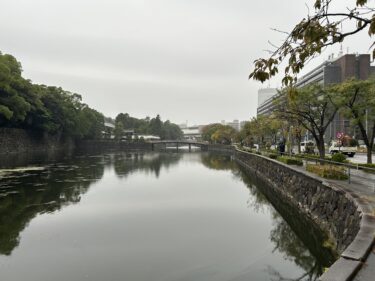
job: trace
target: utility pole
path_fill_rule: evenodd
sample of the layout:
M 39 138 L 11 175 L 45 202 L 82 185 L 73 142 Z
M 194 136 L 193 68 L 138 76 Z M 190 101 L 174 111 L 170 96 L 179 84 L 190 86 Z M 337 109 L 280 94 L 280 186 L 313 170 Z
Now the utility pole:
M 367 107 L 366 110 L 366 134 L 368 134 L 368 116 Z

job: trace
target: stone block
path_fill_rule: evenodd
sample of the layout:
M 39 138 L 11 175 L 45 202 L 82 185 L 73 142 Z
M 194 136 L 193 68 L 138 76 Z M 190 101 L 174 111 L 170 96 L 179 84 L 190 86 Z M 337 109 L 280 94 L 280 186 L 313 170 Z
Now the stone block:
M 341 258 L 335 262 L 329 269 L 329 270 L 322 275 L 319 279 L 321 281 L 350 281 L 359 269 L 361 265 L 361 262 L 347 259 L 343 258 Z

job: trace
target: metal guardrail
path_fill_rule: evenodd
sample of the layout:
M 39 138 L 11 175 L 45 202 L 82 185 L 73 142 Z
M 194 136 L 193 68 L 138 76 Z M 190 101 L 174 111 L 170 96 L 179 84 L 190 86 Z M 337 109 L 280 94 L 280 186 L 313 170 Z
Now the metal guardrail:
M 305 157 L 300 157 L 296 156 L 299 158 L 306 161 L 307 162 L 315 162 L 316 164 L 321 163 L 326 163 L 332 165 L 340 166 L 345 168 L 346 169 L 346 173 L 348 177 L 348 183 L 351 184 L 352 182 L 352 178 L 356 178 L 361 180 L 361 179 L 366 181 L 370 184 L 372 184 L 373 191 L 375 192 L 375 178 L 372 180 L 370 179 L 374 173 L 374 178 L 375 176 L 375 168 L 373 168 L 362 166 L 358 163 L 354 164 L 355 163 L 343 163 L 324 159 L 324 160 L 317 158 Z M 366 175 L 362 175 L 358 173 L 353 173 L 353 171 L 361 171 L 368 172 L 370 173 Z
M 345 168 L 348 176 L 348 183 L 351 184 L 352 182 L 352 178 L 363 180 L 367 182 L 375 193 L 375 168 L 371 168 L 369 167 L 363 166 L 359 163 L 345 163 L 324 159 L 315 158 L 306 156 L 294 155 L 290 155 L 286 153 L 282 154 L 276 151 L 274 152 L 263 151 L 259 151 L 263 155 L 272 153 L 277 154 L 281 156 L 292 157 L 304 160 L 307 162 L 324 163 L 332 165 L 341 166 Z M 361 171 L 369 173 L 363 176 L 358 172 L 353 173 L 353 171 Z

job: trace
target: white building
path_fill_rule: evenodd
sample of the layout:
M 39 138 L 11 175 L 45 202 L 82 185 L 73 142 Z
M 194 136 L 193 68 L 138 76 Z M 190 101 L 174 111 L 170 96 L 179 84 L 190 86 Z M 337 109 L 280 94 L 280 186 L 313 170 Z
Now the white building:
M 258 90 L 258 107 L 264 103 L 264 102 L 272 97 L 277 94 L 277 89 L 275 88 L 263 88 Z
M 240 124 L 239 120 L 233 120 L 233 122 L 229 122 L 225 124 L 233 128 L 237 131 L 241 130 L 240 129 Z
M 193 126 L 195 127 L 190 127 L 183 129 L 182 128 L 184 139 L 191 140 L 201 140 L 202 135 L 201 134 L 201 126 Z

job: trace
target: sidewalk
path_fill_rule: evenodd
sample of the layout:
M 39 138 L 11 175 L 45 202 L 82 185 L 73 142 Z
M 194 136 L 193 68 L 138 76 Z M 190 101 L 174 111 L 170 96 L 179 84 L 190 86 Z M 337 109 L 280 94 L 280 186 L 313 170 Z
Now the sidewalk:
M 363 171 L 351 169 L 351 177 L 350 184 L 348 181 L 344 181 L 321 179 L 331 185 L 339 187 L 356 198 L 359 202 L 363 203 L 366 207 L 364 211 L 366 216 L 367 214 L 371 221 L 375 215 L 375 174 L 367 173 Z M 375 244 L 372 248 L 367 258 L 363 263 L 359 271 L 355 276 L 353 280 L 356 281 L 371 281 L 375 280 Z M 368 241 L 367 244 L 367 248 L 363 239 L 364 244 L 359 245 L 357 242 L 356 246 L 363 252 L 365 248 L 368 249 Z M 316 175 L 306 171 L 304 166 L 302 167 L 297 167 L 295 166 L 293 167 L 304 172 L 312 175 L 316 177 Z M 369 231 L 373 231 L 372 227 Z M 374 233 L 372 233 L 372 237 L 374 237 Z M 375 220 L 370 222 L 375 223 Z M 352 246 L 351 244 L 348 248 Z

